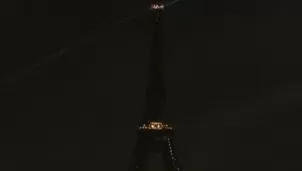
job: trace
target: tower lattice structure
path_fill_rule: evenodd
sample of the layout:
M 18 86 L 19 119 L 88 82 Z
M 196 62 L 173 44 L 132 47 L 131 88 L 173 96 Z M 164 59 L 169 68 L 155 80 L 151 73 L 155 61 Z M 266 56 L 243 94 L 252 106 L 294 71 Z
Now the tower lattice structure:
M 156 2 L 152 3 L 150 7 L 151 11 L 151 16 L 153 24 L 153 40 L 151 46 L 148 76 L 148 83 L 146 93 L 145 114 L 140 125 L 138 125 L 137 130 L 138 139 L 130 165 L 129 171 L 148 171 L 150 166 L 148 163 L 148 157 L 151 153 L 161 157 L 163 170 L 168 171 L 180 171 L 173 144 L 173 136 L 174 132 L 172 127 L 163 121 L 163 116 L 166 111 L 166 94 L 164 80 L 164 70 L 163 47 L 163 33 L 162 20 L 164 9 L 164 5 L 163 0 L 156 0 Z

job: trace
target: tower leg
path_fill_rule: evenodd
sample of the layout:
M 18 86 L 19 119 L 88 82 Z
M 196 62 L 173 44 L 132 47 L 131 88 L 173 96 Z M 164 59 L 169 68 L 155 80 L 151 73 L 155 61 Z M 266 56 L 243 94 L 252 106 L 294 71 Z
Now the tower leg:
M 167 140 L 165 142 L 163 152 L 163 157 L 165 161 L 166 165 L 166 169 L 169 171 L 181 171 L 181 169 L 178 163 L 177 162 L 177 161 L 173 145 L 172 140 L 171 138 L 167 138 Z

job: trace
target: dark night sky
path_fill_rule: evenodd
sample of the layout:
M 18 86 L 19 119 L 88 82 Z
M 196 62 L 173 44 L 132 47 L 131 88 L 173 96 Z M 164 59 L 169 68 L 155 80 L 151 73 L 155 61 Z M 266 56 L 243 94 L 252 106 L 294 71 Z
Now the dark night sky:
M 238 0 L 216 1 L 184 0 L 166 9 L 165 42 L 165 53 L 167 69 L 168 117 L 177 129 L 176 138 L 176 149 L 184 171 L 216 170 L 249 171 L 253 170 L 278 171 L 302 169 L 300 136 L 302 128 L 300 122 L 302 87 L 300 55 L 301 30 L 299 5 L 285 0 L 276 1 L 260 0 L 247 2 Z M 0 170 L 10 171 L 17 170 L 127 170 L 136 140 L 135 127 L 142 117 L 146 77 L 145 79 L 150 34 L 146 26 L 146 16 L 142 15 L 137 19 L 101 32 L 98 41 L 77 48 L 53 64 L 25 75 L 18 83 L 1 87 L 1 131 Z M 150 2 L 137 0 L 127 1 L 109 1 L 97 6 L 93 1 L 78 2 L 64 1 L 48 3 L 36 0 L 1 4 L 3 25 L 1 35 L 5 46 L 1 52 L 1 76 L 6 76 L 13 71 L 39 60 L 57 50 L 78 36 L 94 32 L 98 28 L 106 28 L 111 22 L 142 10 Z M 102 24 L 96 24 L 97 17 Z

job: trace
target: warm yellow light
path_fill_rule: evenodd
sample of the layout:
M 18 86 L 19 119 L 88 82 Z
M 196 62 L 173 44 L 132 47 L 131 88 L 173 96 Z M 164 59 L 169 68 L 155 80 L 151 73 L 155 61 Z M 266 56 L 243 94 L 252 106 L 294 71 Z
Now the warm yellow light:
M 172 127 L 168 126 L 170 125 L 164 124 L 161 122 L 149 122 L 148 124 L 144 124 L 139 127 L 139 129 L 155 130 L 160 130 L 167 129 L 172 130 Z

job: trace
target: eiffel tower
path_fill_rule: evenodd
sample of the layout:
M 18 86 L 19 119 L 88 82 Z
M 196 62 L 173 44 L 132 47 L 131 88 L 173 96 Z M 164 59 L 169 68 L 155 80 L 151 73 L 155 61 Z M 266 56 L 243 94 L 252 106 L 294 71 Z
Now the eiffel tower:
M 166 95 L 164 83 L 164 76 L 163 43 L 162 17 L 164 10 L 163 0 L 156 0 L 156 2 L 152 3 L 150 8 L 151 10 L 151 15 L 153 26 L 153 40 L 151 46 L 151 52 L 148 70 L 148 83 L 146 92 L 145 115 L 137 129 L 138 140 L 134 152 L 130 165 L 129 171 L 155 171 L 180 171 L 174 149 L 172 140 L 173 136 L 173 131 L 172 127 L 163 121 L 163 116 L 166 111 Z

